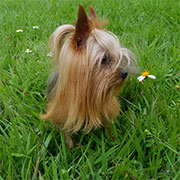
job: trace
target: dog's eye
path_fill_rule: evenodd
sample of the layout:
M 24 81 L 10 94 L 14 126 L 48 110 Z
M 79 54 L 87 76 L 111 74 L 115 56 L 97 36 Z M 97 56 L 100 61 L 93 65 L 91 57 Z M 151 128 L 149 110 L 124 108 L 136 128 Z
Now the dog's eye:
M 109 64 L 110 60 L 110 57 L 106 55 L 102 58 L 101 63 L 102 64 L 106 64 L 104 65 Z

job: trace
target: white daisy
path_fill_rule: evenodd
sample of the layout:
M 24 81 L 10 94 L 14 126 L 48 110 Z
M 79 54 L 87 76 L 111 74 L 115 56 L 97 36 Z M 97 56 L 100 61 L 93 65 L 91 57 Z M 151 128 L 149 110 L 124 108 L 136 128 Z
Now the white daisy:
M 17 32 L 23 32 L 23 30 L 22 29 L 18 29 L 18 30 L 15 31 Z
M 141 82 L 142 82 L 148 77 L 152 79 L 156 79 L 156 76 L 152 75 L 151 74 L 150 76 L 148 71 L 145 71 L 140 74 L 142 75 L 138 77 L 137 80 Z
M 33 25 L 33 29 L 39 29 L 39 26 L 35 25 L 34 27 Z
M 32 53 L 33 52 L 29 49 L 25 49 L 27 50 L 24 52 L 28 53 Z
M 52 52 L 51 52 L 47 54 L 48 57 L 52 57 Z

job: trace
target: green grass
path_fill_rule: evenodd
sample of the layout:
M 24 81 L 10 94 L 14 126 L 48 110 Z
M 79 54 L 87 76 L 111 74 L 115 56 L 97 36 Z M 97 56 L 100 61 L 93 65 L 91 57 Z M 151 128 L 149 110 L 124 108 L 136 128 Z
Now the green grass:
M 180 89 L 175 87 L 180 84 L 180 5 L 179 0 L 116 0 L 108 1 L 96 0 L 92 1 L 88 0 L 81 1 L 65 0 L 8 0 L 0 2 L 0 125 L 0 178 L 9 180 L 30 179 L 74 179 L 121 180 L 125 179 L 130 180 L 180 180 Z M 120 92 L 119 98 L 121 105 L 120 115 L 116 120 L 112 130 L 116 137 L 114 142 L 100 129 L 87 135 L 80 132 L 74 135 L 74 140 L 77 146 L 70 151 L 65 148 L 63 136 L 50 125 L 45 124 L 39 120 L 39 114 L 44 112 L 46 106 L 45 95 L 46 80 L 50 70 L 50 59 L 46 55 L 49 36 L 60 24 L 73 23 L 76 19 L 79 3 L 85 6 L 87 11 L 90 4 L 95 8 L 99 17 L 109 18 L 109 22 L 106 28 L 115 33 L 119 38 L 121 43 L 134 52 L 138 61 L 140 72 L 150 70 L 151 74 L 156 75 L 156 80 L 149 79 L 143 84 L 139 83 L 136 76 L 128 80 Z M 34 52 L 30 54 L 24 53 L 28 47 Z M 33 30 L 32 25 L 39 25 L 39 30 Z M 16 33 L 16 29 L 24 29 L 24 33 Z

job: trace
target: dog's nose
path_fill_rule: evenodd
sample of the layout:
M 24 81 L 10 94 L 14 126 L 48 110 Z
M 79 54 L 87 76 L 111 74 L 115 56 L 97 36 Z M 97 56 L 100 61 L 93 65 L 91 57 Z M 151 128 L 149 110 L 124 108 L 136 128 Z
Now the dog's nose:
M 121 70 L 120 74 L 121 78 L 125 79 L 127 77 L 128 73 L 127 71 L 123 70 Z

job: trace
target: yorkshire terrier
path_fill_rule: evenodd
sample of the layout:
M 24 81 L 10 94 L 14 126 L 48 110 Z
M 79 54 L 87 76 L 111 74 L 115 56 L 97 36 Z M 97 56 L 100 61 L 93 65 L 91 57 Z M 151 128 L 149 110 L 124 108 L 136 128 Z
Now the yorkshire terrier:
M 47 97 L 48 105 L 46 113 L 40 117 L 44 120 L 48 119 L 64 133 L 66 145 L 70 148 L 72 148 L 73 144 L 71 137 L 73 133 L 77 132 L 81 129 L 88 133 L 92 130 L 103 126 L 110 132 L 109 123 L 113 123 L 113 121 L 118 115 L 120 106 L 117 99 L 118 92 L 126 80 L 129 74 L 133 74 L 133 65 L 136 61 L 133 53 L 129 50 L 121 46 L 117 37 L 111 32 L 102 29 L 107 22 L 102 20 L 97 19 L 95 10 L 90 5 L 88 17 L 84 9 L 81 5 L 79 6 L 78 17 L 75 26 L 66 24 L 58 27 L 53 33 L 50 38 L 50 46 L 53 56 L 53 69 L 47 82 Z

